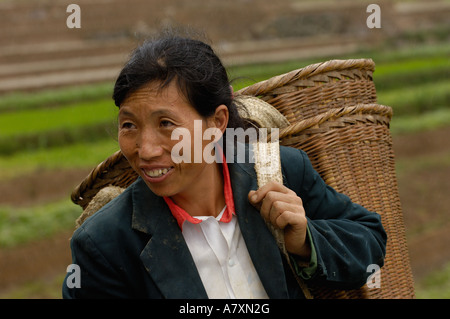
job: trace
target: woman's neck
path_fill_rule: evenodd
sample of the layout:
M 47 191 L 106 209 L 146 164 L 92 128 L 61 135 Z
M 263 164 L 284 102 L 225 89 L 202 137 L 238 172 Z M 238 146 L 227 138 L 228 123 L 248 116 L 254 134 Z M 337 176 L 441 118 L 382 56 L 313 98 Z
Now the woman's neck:
M 192 216 L 210 216 L 217 217 L 225 205 L 224 192 L 224 185 L 222 169 L 222 165 L 217 163 L 210 164 L 207 164 L 195 184 L 191 187 L 183 192 L 170 197 L 174 202 Z

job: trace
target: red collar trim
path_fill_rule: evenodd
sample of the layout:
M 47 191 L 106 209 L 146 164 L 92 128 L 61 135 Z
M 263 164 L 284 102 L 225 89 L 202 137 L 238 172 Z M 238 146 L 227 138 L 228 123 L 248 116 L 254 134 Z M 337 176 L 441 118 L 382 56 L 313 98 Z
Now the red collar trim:
M 224 186 L 224 196 L 225 200 L 226 208 L 219 222 L 227 223 L 231 221 L 233 213 L 235 215 L 235 209 L 230 177 L 227 163 L 223 155 L 223 162 L 222 166 L 223 170 Z M 178 225 L 181 229 L 184 222 L 187 221 L 193 224 L 197 224 L 203 221 L 194 217 L 189 214 L 183 209 L 177 205 L 168 197 L 163 197 L 170 209 L 172 214 L 177 221 Z

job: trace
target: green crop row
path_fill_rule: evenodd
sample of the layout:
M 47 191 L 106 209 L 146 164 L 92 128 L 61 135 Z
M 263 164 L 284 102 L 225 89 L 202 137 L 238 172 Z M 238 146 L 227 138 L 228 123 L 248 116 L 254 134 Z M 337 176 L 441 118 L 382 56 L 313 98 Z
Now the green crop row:
M 18 152 L 39 150 L 63 146 L 81 142 L 88 143 L 104 140 L 106 138 L 113 138 L 117 136 L 116 129 L 111 122 L 103 122 L 95 124 L 79 126 L 77 127 L 70 127 L 66 129 L 57 129 L 35 133 L 22 134 L 18 135 L 13 138 L 7 137 L 0 137 L 0 155 L 4 155 L 8 156 Z
M 45 90 L 31 93 L 17 93 L 17 92 L 5 95 L 0 100 L 0 113 L 11 112 L 15 112 L 28 109 L 47 108 L 64 106 L 65 105 L 79 103 L 85 103 L 89 101 L 108 100 L 113 104 L 111 98 L 113 85 L 110 83 L 102 83 L 98 84 L 82 85 L 60 89 Z
M 411 116 L 420 115 L 430 111 L 434 111 L 446 108 L 450 108 L 450 80 L 448 80 L 438 82 L 409 86 L 391 90 L 385 90 L 377 93 L 377 97 L 378 103 L 388 105 L 393 107 L 395 116 Z
M 21 208 L 5 207 L 0 207 L 0 248 L 12 246 L 29 241 L 36 238 L 40 238 L 50 236 L 64 229 L 69 229 L 75 227 L 75 221 L 82 212 L 81 207 L 75 205 L 68 200 L 58 202 L 34 207 Z
M 0 115 L 0 136 L 4 138 L 19 135 L 24 135 L 45 132 L 54 130 L 75 128 L 100 123 L 107 121 L 113 122 L 117 115 L 117 109 L 110 101 L 104 100 L 79 103 L 59 108 L 41 109 L 24 110 L 16 112 L 9 112 Z
M 397 65 L 389 64 L 380 64 L 376 69 L 373 76 L 376 87 L 378 92 L 382 92 L 388 90 L 392 90 L 400 88 L 409 87 L 448 80 L 450 72 L 450 58 L 440 58 L 435 60 L 436 63 L 432 64 L 433 61 L 429 60 L 422 60 L 406 61 Z
M 92 168 L 119 149 L 117 140 L 110 138 L 93 142 L 79 142 L 62 146 L 17 152 L 9 156 L 0 156 L 0 180 L 7 180 L 22 175 L 27 174 L 39 169 L 66 169 L 83 168 L 87 167 Z
M 422 115 L 395 116 L 395 113 L 391 121 L 390 130 L 393 135 L 408 134 L 427 131 L 450 126 L 450 107 L 445 109 L 439 109 L 432 111 L 427 112 Z
M 74 104 L 57 108 L 35 109 L 22 110 L 17 112 L 9 112 L 0 114 L 0 155 L 8 155 L 25 150 L 41 149 L 49 147 L 60 146 L 71 143 L 95 141 L 109 137 L 117 136 L 117 109 L 110 101 L 104 100 Z

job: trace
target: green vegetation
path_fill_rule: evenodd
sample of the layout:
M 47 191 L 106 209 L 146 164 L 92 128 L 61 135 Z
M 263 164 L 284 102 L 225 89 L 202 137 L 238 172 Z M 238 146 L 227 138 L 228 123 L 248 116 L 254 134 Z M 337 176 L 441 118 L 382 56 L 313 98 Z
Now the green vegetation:
M 390 128 L 392 135 L 401 134 L 409 134 L 417 132 L 421 132 L 440 128 L 445 127 L 450 125 L 450 109 L 446 109 L 442 108 L 427 112 L 419 116 L 417 115 L 395 116 L 392 119 Z
M 115 121 L 117 114 L 117 108 L 113 106 L 111 102 L 107 100 L 100 100 L 98 101 L 86 102 L 53 108 L 42 108 L 21 110 L 16 112 L 10 112 L 0 113 L 0 154 L 9 154 L 23 150 L 27 150 L 55 146 L 59 146 L 80 141 L 91 141 L 101 139 L 115 134 Z
M 0 295 L 0 299 L 29 299 L 31 295 L 35 299 L 61 299 L 61 284 L 64 280 L 66 274 L 61 274 L 49 280 L 40 279 L 34 280 L 12 290 L 3 295 Z
M 10 112 L 3 114 L 0 118 L 0 133 L 2 137 L 10 137 L 19 135 L 34 134 L 40 134 L 44 132 L 53 130 L 74 128 L 101 123 L 108 121 L 113 122 L 114 116 L 114 109 L 109 101 L 97 101 L 95 102 L 74 104 L 58 108 L 25 110 L 14 112 Z
M 416 284 L 416 298 L 421 299 L 450 299 L 450 262 L 441 269 L 437 271 L 433 272 L 427 276 L 423 280 Z
M 3 167 L 0 171 L 0 181 L 10 179 L 22 175 L 30 173 L 39 169 L 55 169 L 82 168 L 87 167 L 92 168 L 113 153 L 119 149 L 117 141 L 112 138 L 93 142 L 88 142 L 69 144 L 64 146 L 49 148 L 42 148 L 38 150 L 30 151 L 18 152 L 10 156 L 6 156 L 0 157 L 0 167 Z
M 407 116 L 424 114 L 429 111 L 435 111 L 438 109 L 450 109 L 450 80 L 444 80 L 442 81 L 408 86 L 396 89 L 381 91 L 378 95 L 378 99 L 379 103 L 389 105 L 394 108 L 395 116 Z
M 8 247 L 29 241 L 38 238 L 47 237 L 61 231 L 61 229 L 69 229 L 75 225 L 75 220 L 81 213 L 81 208 L 74 205 L 68 199 L 63 201 L 35 207 L 20 208 L 6 207 L 0 207 L 0 248 Z
M 46 90 L 30 94 L 12 93 L 2 97 L 0 101 L 0 113 L 5 112 L 16 112 L 20 110 L 39 108 L 57 107 L 65 104 L 82 103 L 89 101 L 109 98 L 112 94 L 112 90 L 113 88 L 111 83 L 105 83 L 107 84 L 87 85 L 79 86 L 61 89 L 62 90 Z

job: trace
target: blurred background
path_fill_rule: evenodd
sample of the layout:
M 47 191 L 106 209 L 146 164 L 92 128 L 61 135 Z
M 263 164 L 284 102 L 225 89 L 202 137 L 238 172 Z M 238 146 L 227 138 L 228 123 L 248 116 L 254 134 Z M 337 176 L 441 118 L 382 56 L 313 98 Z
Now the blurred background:
M 232 78 L 240 78 L 234 84 L 235 90 L 279 74 L 329 59 L 372 58 L 376 64 L 374 76 L 379 103 L 394 107 L 394 117 L 391 124 L 396 160 L 396 169 L 417 298 L 450 298 L 450 90 L 450 0 L 375 1 L 224 0 L 94 0 L 0 0 L 0 298 L 59 298 L 66 267 L 71 263 L 69 239 L 74 229 L 74 222 L 82 210 L 70 201 L 70 193 L 94 167 L 118 149 L 116 138 L 116 108 L 111 98 L 114 81 L 132 49 L 145 38 L 166 27 L 188 26 L 204 33 L 226 65 Z M 366 10 L 370 3 L 379 4 L 381 11 L 381 28 L 368 28 L 366 21 L 370 14 Z M 70 3 L 79 4 L 81 28 L 68 28 L 66 22 L 71 13 L 65 11 Z

